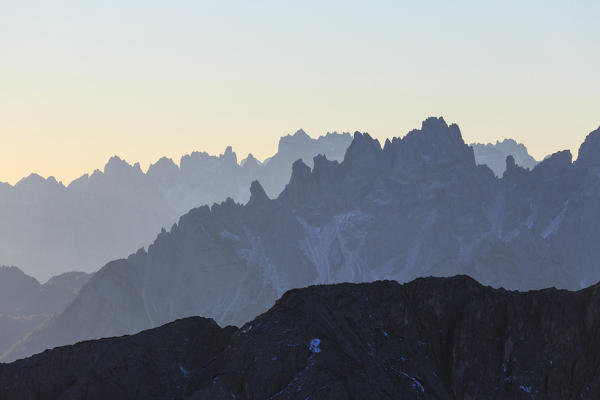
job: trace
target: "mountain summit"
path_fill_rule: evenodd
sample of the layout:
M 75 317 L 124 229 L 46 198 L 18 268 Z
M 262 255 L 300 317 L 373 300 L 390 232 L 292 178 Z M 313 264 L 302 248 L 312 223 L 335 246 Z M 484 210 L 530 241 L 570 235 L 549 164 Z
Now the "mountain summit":
M 578 153 L 577 164 L 582 167 L 593 169 L 597 169 L 600 165 L 600 127 L 589 134 L 586 138 L 583 144 L 581 145 Z

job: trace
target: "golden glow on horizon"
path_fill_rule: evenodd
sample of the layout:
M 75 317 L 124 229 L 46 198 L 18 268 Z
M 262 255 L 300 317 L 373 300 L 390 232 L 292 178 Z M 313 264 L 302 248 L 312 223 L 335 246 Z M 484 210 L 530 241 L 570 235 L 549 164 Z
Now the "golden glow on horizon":
M 33 172 L 68 183 L 79 176 L 102 168 L 110 156 L 117 154 L 131 163 L 140 162 L 144 170 L 163 155 L 178 161 L 180 156 L 196 150 L 219 154 L 231 144 L 241 160 L 250 152 L 261 160 L 276 152 L 278 138 L 302 128 L 315 137 L 330 131 L 366 131 L 383 141 L 386 137 L 403 136 L 429 116 L 440 116 L 459 125 L 466 142 L 493 142 L 509 137 L 524 143 L 536 160 L 561 149 L 570 149 L 576 158 L 578 147 L 588 133 L 599 126 L 600 54 L 595 50 L 600 31 L 589 8 L 600 8 L 595 2 L 576 5 L 558 2 L 541 10 L 515 1 L 511 7 L 488 9 L 475 3 L 455 10 L 441 2 L 435 8 L 440 14 L 432 14 L 432 7 L 376 2 L 372 5 L 306 3 L 301 9 L 278 3 L 251 5 L 240 3 L 234 9 L 207 3 L 186 3 L 178 8 L 165 7 L 161 2 L 128 1 L 124 5 L 102 6 L 75 2 L 62 8 L 42 2 L 34 11 L 22 5 L 8 5 L 0 17 L 0 155 L 0 181 L 14 183 Z

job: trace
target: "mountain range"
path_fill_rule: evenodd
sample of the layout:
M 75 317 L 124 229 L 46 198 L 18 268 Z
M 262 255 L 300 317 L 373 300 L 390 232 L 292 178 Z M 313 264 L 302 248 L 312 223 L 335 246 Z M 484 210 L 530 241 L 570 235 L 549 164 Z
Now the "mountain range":
M 166 325 L 131 336 L 90 341 L 54 349 L 11 364 L 0 364 L 0 397 L 5 400 L 106 399 L 331 399 L 426 399 L 439 400 L 512 399 L 600 399 L 600 377 L 599 373 L 600 286 L 596 285 L 577 292 L 551 289 L 522 293 L 484 287 L 465 275 L 451 278 L 422 278 L 403 285 L 393 281 L 317 286 L 289 291 L 267 312 L 240 327 L 219 327 L 213 320 L 196 317 L 174 321 Z
M 178 166 L 171 159 L 161 158 L 144 173 L 138 163 L 131 165 L 116 156 L 111 158 L 102 171 L 96 170 L 90 175 L 86 174 L 65 186 L 52 177 L 45 179 L 35 174 L 21 180 L 14 186 L 0 183 L 0 263 L 17 266 L 36 278 L 44 280 L 54 275 L 73 270 L 93 272 L 110 260 L 125 256 L 133 250 L 151 243 L 161 228 L 171 226 L 182 215 L 197 206 L 221 201 L 229 196 L 244 203 L 248 198 L 248 187 L 252 180 L 260 179 L 269 194 L 276 197 L 289 180 L 292 162 L 300 158 L 311 160 L 316 154 L 325 154 L 328 158 L 341 160 L 352 139 L 350 134 L 329 133 L 314 140 L 300 130 L 280 139 L 277 153 L 263 163 L 250 155 L 239 163 L 230 146 L 218 157 L 202 152 L 194 152 L 182 157 Z
M 576 290 L 600 280 L 598 265 L 600 230 L 595 222 L 600 218 L 600 129 L 590 133 L 581 147 L 575 163 L 568 151 L 558 152 L 529 170 L 518 166 L 510 155 L 502 178 L 497 178 L 490 168 L 476 164 L 473 148 L 465 144 L 457 124 L 447 125 L 443 118 L 429 118 L 404 137 L 386 141 L 383 146 L 367 134 L 356 133 L 341 163 L 316 155 L 312 169 L 300 160 L 293 163 L 291 179 L 277 199 L 271 199 L 257 180 L 250 185 L 250 199 L 244 206 L 230 199 L 211 207 L 203 206 L 189 211 L 168 231 L 163 229 L 152 245 L 125 258 L 108 263 L 83 287 L 73 302 L 3 356 L 5 362 L 58 346 L 84 340 L 137 332 L 181 318 L 198 315 L 212 318 L 222 325 L 239 325 L 268 309 L 288 289 L 324 283 L 361 282 L 390 278 L 403 283 L 420 276 L 468 274 L 487 285 L 523 290 L 554 286 Z
M 280 139 L 277 153 L 261 163 L 250 154 L 239 163 L 235 152 L 229 146 L 221 156 L 212 156 L 202 152 L 194 152 L 182 157 L 178 165 L 168 158 L 161 158 L 144 173 L 139 164 L 131 165 L 116 156 L 111 158 L 102 171 L 97 170 L 90 175 L 84 175 L 66 186 L 52 177 L 45 179 L 35 174 L 21 180 L 14 186 L 0 183 L 0 263 L 17 266 L 39 279 L 45 280 L 54 275 L 73 270 L 93 272 L 110 260 L 125 256 L 133 250 L 151 243 L 162 227 L 169 227 L 182 215 L 195 207 L 221 202 L 228 197 L 245 204 L 249 197 L 248 187 L 253 180 L 259 180 L 268 196 L 277 197 L 289 181 L 292 162 L 302 158 L 310 167 L 314 156 L 321 154 L 332 160 L 341 161 L 353 138 L 348 134 L 329 133 L 316 139 L 311 138 L 302 130 Z M 505 140 L 494 145 L 473 145 L 476 162 L 489 165 L 499 177 L 503 174 L 506 155 L 513 155 L 518 165 L 531 168 L 535 163 L 524 147 L 511 140 Z

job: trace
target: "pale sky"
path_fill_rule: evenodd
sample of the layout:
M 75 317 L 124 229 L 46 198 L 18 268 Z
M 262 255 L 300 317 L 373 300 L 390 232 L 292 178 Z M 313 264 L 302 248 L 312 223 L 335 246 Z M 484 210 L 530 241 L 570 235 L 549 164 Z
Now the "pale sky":
M 242 159 L 249 151 L 261 159 L 275 153 L 278 137 L 302 128 L 314 137 L 329 131 L 365 131 L 380 139 L 406 134 L 428 116 L 444 116 L 447 122 L 458 122 L 466 142 L 487 142 L 510 137 L 526 144 L 536 159 L 563 148 L 575 152 L 586 135 L 600 125 L 600 1 L 500 1 L 493 5 L 480 1 L 148 1 L 56 1 L 0 0 L 0 181 L 14 183 L 33 171 L 66 182 L 102 166 L 114 153 L 145 168 L 162 156 L 178 158 L 197 149 L 218 155 L 230 144 Z

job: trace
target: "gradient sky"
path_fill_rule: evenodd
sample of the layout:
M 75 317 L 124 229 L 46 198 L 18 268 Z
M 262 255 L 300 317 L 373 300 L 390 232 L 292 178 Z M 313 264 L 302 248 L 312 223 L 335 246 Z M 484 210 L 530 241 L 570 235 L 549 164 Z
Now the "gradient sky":
M 378 138 L 402 136 L 428 116 L 444 116 L 447 122 L 458 122 L 466 142 L 485 142 L 511 137 L 526 144 L 536 158 L 567 147 L 575 152 L 587 133 L 600 126 L 600 1 L 502 1 L 492 5 L 479 1 L 299 1 L 26 1 L 0 0 L 0 181 L 13 183 L 32 172 L 68 181 L 102 166 L 115 153 L 131 162 L 140 161 L 144 168 L 164 155 L 177 159 L 196 149 L 219 155 L 230 143 L 242 158 L 249 152 L 261 159 L 275 152 L 278 137 L 302 128 L 315 137 L 327 131 L 366 131 Z

